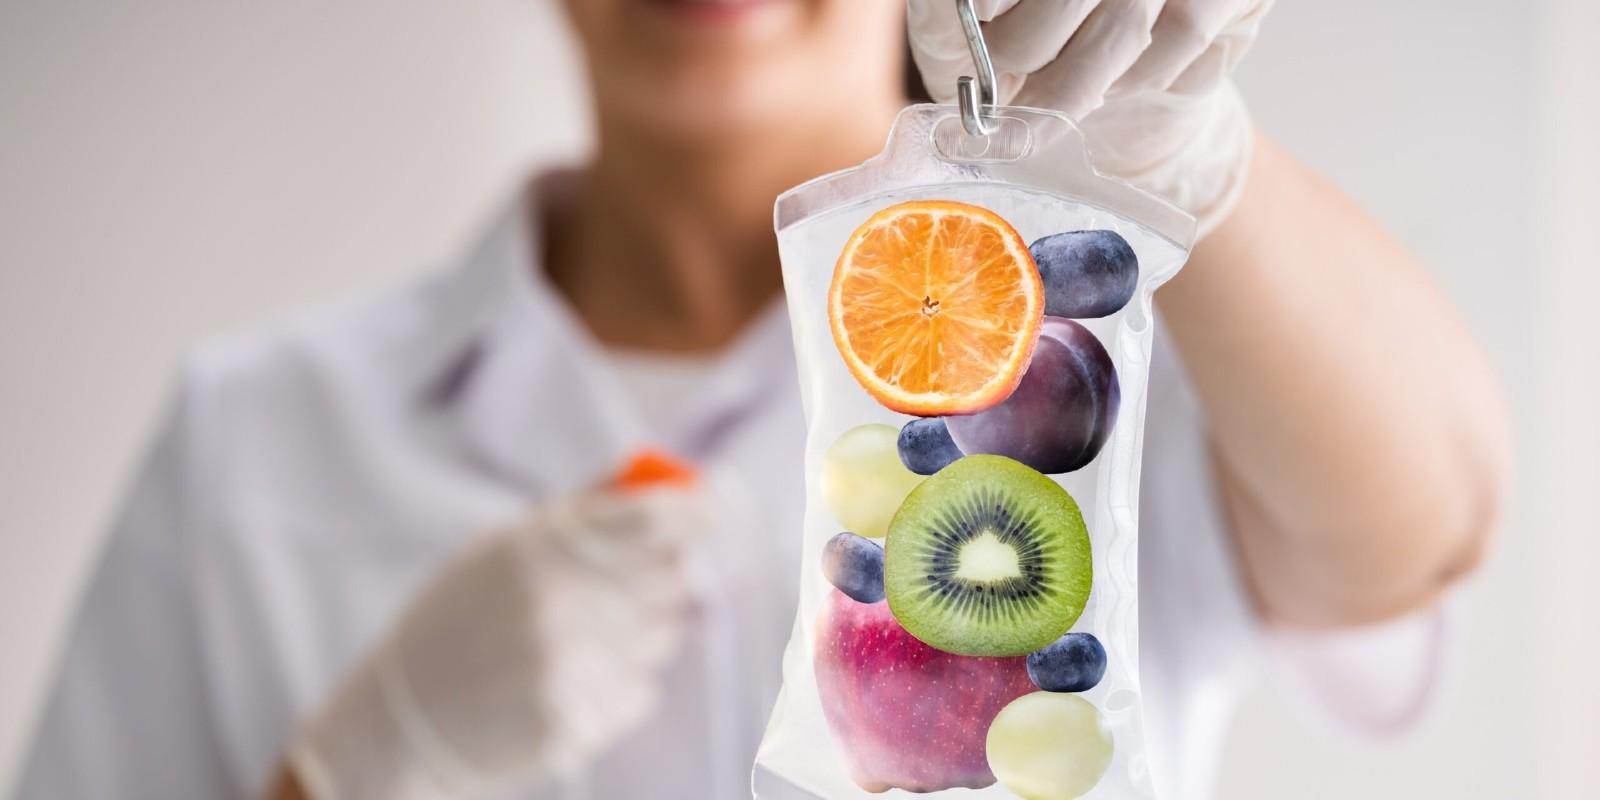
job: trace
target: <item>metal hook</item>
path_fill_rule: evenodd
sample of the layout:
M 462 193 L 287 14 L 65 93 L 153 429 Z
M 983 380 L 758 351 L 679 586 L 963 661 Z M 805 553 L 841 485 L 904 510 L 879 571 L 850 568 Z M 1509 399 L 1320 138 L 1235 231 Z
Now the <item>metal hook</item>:
M 991 121 L 991 113 L 997 101 L 997 82 L 994 69 L 973 4 L 971 0 L 956 0 L 957 10 L 978 76 L 976 80 L 968 75 L 959 77 L 957 83 L 957 95 L 963 126 L 970 135 L 981 137 L 987 136 L 997 128 Z

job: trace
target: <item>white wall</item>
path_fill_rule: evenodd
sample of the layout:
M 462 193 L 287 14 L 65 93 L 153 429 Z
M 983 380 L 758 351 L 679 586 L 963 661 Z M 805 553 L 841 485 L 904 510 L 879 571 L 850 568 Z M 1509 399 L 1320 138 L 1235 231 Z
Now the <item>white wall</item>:
M 451 247 L 527 165 L 580 151 L 586 132 L 577 78 L 549 2 L 225 4 L 152 0 L 135 5 L 18 2 L 0 6 L 0 788 L 27 731 L 57 635 L 93 546 L 160 399 L 165 375 L 185 342 L 316 295 L 356 290 L 420 268 Z M 1595 377 L 1562 364 L 1600 365 L 1600 329 L 1588 317 L 1600 263 L 1599 67 L 1600 11 L 1578 0 L 1509 4 L 1487 0 L 1349 0 L 1343 3 L 1282 2 L 1243 78 L 1262 125 L 1374 209 L 1431 263 L 1499 364 L 1513 395 L 1521 447 L 1519 491 L 1496 555 L 1464 600 L 1470 621 L 1439 717 L 1412 739 L 1382 747 L 1355 744 L 1300 718 L 1265 692 L 1245 705 L 1228 749 L 1223 798 L 1574 798 L 1600 795 L 1593 755 L 1600 752 L 1600 646 L 1592 613 L 1600 599 L 1587 571 L 1600 565 L 1600 520 L 1587 502 L 1599 483 Z

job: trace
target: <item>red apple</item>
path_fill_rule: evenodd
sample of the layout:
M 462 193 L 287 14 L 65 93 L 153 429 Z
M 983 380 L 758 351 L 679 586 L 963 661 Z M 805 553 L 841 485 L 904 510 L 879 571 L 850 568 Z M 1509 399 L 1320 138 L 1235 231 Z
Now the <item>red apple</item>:
M 836 590 L 830 592 L 819 619 L 815 656 L 815 671 L 825 716 L 843 751 L 855 782 L 870 793 L 895 788 L 916 792 L 931 792 L 954 788 L 983 788 L 996 782 L 987 764 L 985 746 L 988 729 L 999 711 L 1017 697 L 1036 691 L 1027 674 L 1025 657 L 971 657 L 947 653 L 928 646 L 910 635 L 894 618 L 886 601 L 868 604 L 856 602 Z

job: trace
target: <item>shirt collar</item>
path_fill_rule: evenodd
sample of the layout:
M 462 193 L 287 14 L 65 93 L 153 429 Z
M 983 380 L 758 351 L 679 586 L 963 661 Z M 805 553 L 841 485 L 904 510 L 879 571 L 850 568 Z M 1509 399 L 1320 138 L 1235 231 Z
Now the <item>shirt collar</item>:
M 787 316 L 782 301 L 772 303 L 716 360 L 695 402 L 698 411 L 674 442 L 651 441 L 636 408 L 641 399 L 624 396 L 608 356 L 540 269 L 542 230 L 535 192 L 527 192 L 503 211 L 452 271 L 441 277 L 439 342 L 428 361 L 421 401 L 457 431 L 469 459 L 525 492 L 538 496 L 588 486 L 614 472 L 629 455 L 644 446 L 659 446 L 694 459 L 709 457 L 747 418 L 793 391 L 795 371 Z

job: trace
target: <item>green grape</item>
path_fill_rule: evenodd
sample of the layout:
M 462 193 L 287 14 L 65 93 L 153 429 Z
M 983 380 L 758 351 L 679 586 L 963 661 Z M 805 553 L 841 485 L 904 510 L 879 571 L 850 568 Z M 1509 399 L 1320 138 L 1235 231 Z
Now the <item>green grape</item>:
M 847 430 L 831 445 L 824 456 L 821 471 L 821 486 L 824 500 L 837 520 L 845 529 L 865 537 L 880 538 L 885 535 L 890 521 L 906 497 L 925 477 L 912 472 L 903 465 L 898 454 L 898 429 L 890 425 L 866 424 Z
M 999 712 L 988 731 L 986 747 L 989 766 L 1000 783 L 1023 800 L 1074 800 L 1093 789 L 1110 763 L 1113 751 L 1112 739 L 1098 710 L 1077 694 L 1036 692 L 1016 699 Z

